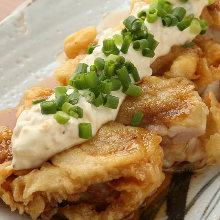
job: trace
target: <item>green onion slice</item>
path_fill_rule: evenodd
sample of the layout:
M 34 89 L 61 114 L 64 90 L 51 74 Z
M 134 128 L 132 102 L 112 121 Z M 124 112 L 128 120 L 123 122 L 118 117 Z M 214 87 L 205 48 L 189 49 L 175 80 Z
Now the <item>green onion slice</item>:
M 104 106 L 108 108 L 115 109 L 117 109 L 119 102 L 119 98 L 115 96 L 109 95 L 108 94 L 105 98 Z
M 55 114 L 57 111 L 57 106 L 55 100 L 50 100 L 52 101 L 45 101 L 40 103 L 41 109 L 41 113 L 44 114 Z
M 32 103 L 34 105 L 40 103 L 44 101 L 46 101 L 46 99 L 44 98 L 40 98 L 42 99 L 33 100 Z
M 58 97 L 60 95 L 65 95 L 67 91 L 67 88 L 64 86 L 59 86 L 61 87 L 56 87 L 55 90 L 55 97 Z
M 97 70 L 103 70 L 104 68 L 105 63 L 104 59 L 103 59 L 99 57 L 95 59 L 94 64 L 96 66 Z
M 191 42 L 183 45 L 184 48 L 188 48 L 194 46 L 195 44 L 195 42 Z
M 79 131 L 79 137 L 83 139 L 88 139 L 92 137 L 92 127 L 90 123 L 79 123 L 78 127 Z
M 60 124 L 66 124 L 69 120 L 70 119 L 69 115 L 62 111 L 57 111 L 59 112 L 56 112 L 55 116 L 54 114 L 54 119 Z
M 112 39 L 105 39 L 103 42 L 103 46 L 102 50 L 105 55 L 108 56 L 111 54 L 117 55 L 119 54 L 119 50 L 116 45 L 114 40 Z
M 132 40 L 131 36 L 130 35 L 126 35 L 124 38 L 121 48 L 121 52 L 125 54 L 127 54 L 130 44 Z
M 157 12 L 158 14 L 158 10 L 155 8 L 149 8 L 147 11 L 147 20 L 149 23 L 153 23 L 156 22 L 156 21 L 158 17 Z
M 126 89 L 125 94 L 130 95 L 128 96 L 136 97 L 140 95 L 142 91 L 142 88 L 139 86 L 135 85 L 131 83 L 130 83 L 127 90 Z
M 138 127 L 143 117 L 143 113 L 138 111 L 137 110 L 134 114 L 134 115 L 131 122 L 131 126 Z

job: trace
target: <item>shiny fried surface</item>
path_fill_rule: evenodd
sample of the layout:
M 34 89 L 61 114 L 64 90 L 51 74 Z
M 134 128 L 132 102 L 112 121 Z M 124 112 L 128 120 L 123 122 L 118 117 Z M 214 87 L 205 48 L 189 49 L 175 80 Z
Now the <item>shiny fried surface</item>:
M 162 150 L 159 145 L 161 138 L 154 133 L 145 130 L 141 128 L 127 127 L 117 123 L 111 123 L 107 124 L 101 128 L 94 138 L 80 145 L 56 155 L 48 162 L 43 164 L 42 168 L 19 174 L 14 172 L 14 176 L 8 178 L 11 174 L 10 168 L 7 173 L 4 163 L 0 167 L 0 176 L 5 177 L 0 179 L 0 194 L 5 203 L 9 204 L 13 210 L 18 209 L 20 213 L 26 212 L 35 219 L 40 216 L 45 219 L 52 217 L 55 213 L 60 212 L 70 219 L 106 219 L 104 218 L 120 219 L 128 214 L 139 206 L 147 196 L 157 189 L 162 182 L 164 178 L 161 168 L 163 155 Z M 98 201 L 105 201 L 106 206 L 104 208 L 98 206 Z M 92 195 L 93 200 L 89 199 Z
M 139 111 L 144 114 L 140 126 L 144 127 L 147 129 L 157 132 L 163 139 L 161 145 L 163 147 L 165 158 L 164 156 L 163 166 L 167 168 L 172 166 L 176 163 L 180 163 L 186 161 L 192 163 L 202 160 L 204 158 L 205 152 L 200 142 L 197 138 L 205 133 L 206 125 L 206 120 L 208 113 L 208 109 L 202 100 L 191 81 L 181 77 L 172 78 L 168 79 L 160 77 L 150 76 L 152 77 L 145 77 L 140 84 L 142 88 L 142 93 L 138 98 L 131 97 L 127 97 L 121 106 L 117 118 L 118 123 L 130 124 L 135 111 Z
M 11 141 L 12 132 L 9 128 L 2 126 L 0 128 L 0 164 L 4 163 L 5 162 L 10 161 L 12 160 Z
M 166 123 L 183 121 L 186 117 L 190 115 L 195 108 L 204 107 L 204 105 L 201 101 L 201 99 L 196 91 L 194 91 L 194 86 L 191 82 L 186 79 L 181 77 L 169 79 L 169 80 L 159 77 L 151 76 L 153 77 L 145 77 L 140 84 L 142 88 L 142 94 L 138 97 L 134 98 L 128 96 L 122 105 L 118 114 L 117 119 L 118 122 L 126 124 L 130 124 L 132 118 L 135 111 L 140 111 L 144 113 L 144 116 L 141 122 L 141 126 L 145 126 L 147 124 L 162 124 Z

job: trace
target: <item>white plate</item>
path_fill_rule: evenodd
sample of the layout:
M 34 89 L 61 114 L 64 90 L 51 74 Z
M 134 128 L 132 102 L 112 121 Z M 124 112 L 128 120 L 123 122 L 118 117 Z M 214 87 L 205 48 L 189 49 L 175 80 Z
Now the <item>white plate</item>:
M 0 81 L 0 109 L 16 106 L 22 96 L 23 92 L 37 82 L 53 74 L 53 70 L 58 64 L 55 60 L 56 53 L 62 51 L 64 38 L 71 33 L 79 29 L 89 25 L 97 25 L 104 12 L 114 10 L 121 10 L 128 9 L 129 5 L 129 0 L 35 0 L 25 3 L 20 7 L 10 16 L 0 23 Z M 219 188 L 220 182 L 220 166 L 216 166 L 204 172 L 198 176 L 192 179 L 187 199 L 187 205 L 192 204 L 193 198 L 197 199 L 186 215 L 185 219 L 190 220 L 204 219 L 215 220 L 220 219 L 220 192 Z M 20 220 L 31 219 L 25 216 L 19 216 L 16 212 L 12 214 L 7 206 L 0 202 L 0 220 Z M 205 189 L 201 195 L 197 193 L 203 188 Z M 207 187 L 203 187 L 208 183 Z

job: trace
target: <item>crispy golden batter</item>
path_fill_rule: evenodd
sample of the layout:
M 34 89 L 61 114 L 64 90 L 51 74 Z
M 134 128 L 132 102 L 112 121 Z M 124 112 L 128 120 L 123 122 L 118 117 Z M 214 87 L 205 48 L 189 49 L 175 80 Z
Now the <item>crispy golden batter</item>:
M 220 27 L 220 0 L 215 0 L 215 3 L 211 5 L 210 5 L 205 8 L 204 9 L 202 13 L 201 18 L 206 20 L 208 22 L 209 26 L 214 26 L 218 28 Z
M 61 212 L 70 219 L 111 219 L 120 219 L 136 209 L 142 203 L 144 199 L 160 186 L 164 178 L 162 171 L 162 159 L 163 155 L 162 150 L 159 145 L 161 138 L 154 133 L 145 130 L 140 128 L 127 127 L 113 122 L 107 124 L 101 128 L 94 138 L 87 142 L 54 156 L 50 162 L 44 163 L 40 169 L 35 169 L 30 172 L 11 175 L 12 171 L 6 168 L 5 164 L 0 165 L 0 194 L 5 203 L 11 206 L 12 210 L 18 209 L 20 213 L 27 212 L 34 219 L 41 215 L 43 219 L 48 219 L 56 213 Z
M 200 144 L 196 138 L 204 134 L 206 126 L 206 119 L 208 112 L 206 105 L 202 101 L 198 93 L 194 89 L 193 83 L 183 77 L 167 79 L 152 76 L 150 77 L 145 77 L 143 81 L 140 85 L 142 88 L 142 93 L 138 98 L 127 97 L 120 109 L 117 118 L 118 123 L 130 124 L 135 111 L 139 111 L 144 113 L 140 126 L 156 132 L 163 137 L 162 146 L 165 152 L 164 167 L 171 167 L 175 162 L 180 162 L 187 161 L 192 163 L 202 159 L 204 155 L 204 151 Z
M 59 83 L 59 84 L 64 86 L 68 85 L 68 81 L 70 78 L 74 73 L 77 65 L 86 55 L 87 54 L 82 54 L 84 55 L 79 55 L 72 59 L 67 60 L 64 64 L 62 64 L 55 69 L 54 75 L 56 79 Z
M 72 59 L 81 54 L 85 54 L 88 47 L 95 39 L 97 35 L 97 31 L 96 27 L 92 26 L 91 26 L 84 28 L 72 34 L 65 39 L 64 46 L 64 50 L 68 58 Z
M 32 104 L 32 101 L 35 100 L 42 98 L 43 98 L 47 99 L 54 91 L 54 90 L 46 88 L 36 87 L 34 87 L 25 91 L 24 97 L 22 101 L 22 104 L 19 106 L 16 117 L 18 118 L 21 113 L 23 110 L 31 108 Z
M 218 162 L 220 162 L 220 104 L 215 97 L 215 95 L 211 92 L 204 97 L 204 101 L 208 107 L 209 109 L 209 114 L 207 119 L 207 123 L 206 132 L 200 139 L 202 143 L 205 148 L 206 154 L 207 159 L 206 159 L 208 164 L 214 164 Z
M 6 161 L 10 161 L 12 158 L 11 145 L 11 141 L 12 131 L 8 128 L 4 126 L 1 126 L 0 129 L 0 164 L 6 162 Z
M 196 91 L 194 91 L 194 85 L 190 81 L 182 77 L 176 78 L 167 79 L 159 77 L 151 76 L 149 77 L 145 77 L 140 84 L 142 88 L 142 94 L 136 98 L 128 96 L 122 105 L 119 112 L 117 117 L 117 121 L 124 124 L 130 124 L 132 118 L 135 111 L 140 111 L 144 113 L 144 116 L 141 123 L 141 126 L 145 126 L 147 124 L 153 124 L 157 125 L 164 124 L 169 125 L 170 123 L 175 124 L 183 124 L 189 126 L 195 127 L 200 127 L 202 123 L 197 124 L 197 120 L 188 121 L 190 120 L 183 121 L 189 117 L 195 117 L 198 113 L 200 117 L 199 110 L 206 109 L 205 104 L 204 104 Z

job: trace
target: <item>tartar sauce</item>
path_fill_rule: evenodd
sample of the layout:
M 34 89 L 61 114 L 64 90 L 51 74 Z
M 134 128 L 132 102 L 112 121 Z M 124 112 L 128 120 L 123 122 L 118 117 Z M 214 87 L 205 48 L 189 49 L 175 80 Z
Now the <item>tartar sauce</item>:
M 126 95 L 119 90 L 119 91 L 112 92 L 112 95 L 119 97 L 119 104 L 117 109 L 112 109 L 104 107 L 97 107 L 87 102 L 82 96 L 80 99 L 78 104 L 84 111 L 84 116 L 80 119 L 71 118 L 67 124 L 63 125 L 56 122 L 52 115 L 42 115 L 39 104 L 35 105 L 30 109 L 22 112 L 17 121 L 12 138 L 12 143 L 13 159 L 12 163 L 15 170 L 27 169 L 39 167 L 42 163 L 54 155 L 76 145 L 86 141 L 83 139 L 79 138 L 78 127 L 78 123 L 91 123 L 93 136 L 94 136 L 100 127 L 108 121 L 114 121 L 116 117 L 121 104 L 125 98 Z M 142 56 L 141 52 L 135 51 L 132 46 L 130 46 L 127 54 L 119 54 L 124 56 L 126 60 L 132 62 L 136 67 L 141 78 L 145 76 L 150 76 L 152 73 L 150 66 L 155 60 L 157 58 L 168 53 L 173 45 L 181 45 L 194 39 L 195 35 L 190 32 L 188 28 L 181 32 L 176 26 L 172 27 L 165 27 L 163 26 L 160 18 L 155 23 L 151 24 L 152 23 L 145 22 L 149 32 L 154 35 L 154 38 L 160 43 L 156 49 L 154 58 L 149 58 Z M 186 3 L 180 3 L 180 1 L 172 0 L 170 1 L 176 6 L 180 5 L 186 9 L 188 14 L 193 13 L 195 17 L 199 17 L 204 7 L 208 4 L 208 0 L 190 0 Z M 105 58 L 100 45 L 94 50 L 93 54 L 87 56 L 82 62 L 92 65 L 96 57 L 100 57 Z M 138 12 L 149 8 L 149 6 L 140 2 L 135 4 L 132 14 L 136 16 Z M 97 44 L 102 45 L 103 38 L 107 38 L 119 33 L 119 32 L 112 29 L 104 34 Z M 49 98 L 54 100 L 54 94 Z M 72 91 L 68 90 L 69 95 Z

